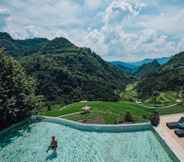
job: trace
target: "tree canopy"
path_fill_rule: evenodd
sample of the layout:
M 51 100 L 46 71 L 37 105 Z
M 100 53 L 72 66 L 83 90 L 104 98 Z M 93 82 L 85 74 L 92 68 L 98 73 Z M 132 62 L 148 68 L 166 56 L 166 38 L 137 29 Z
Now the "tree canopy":
M 29 116 L 31 111 L 34 109 L 38 108 L 40 104 L 39 97 L 35 95 L 35 83 L 33 79 L 29 76 L 26 75 L 22 66 L 16 61 L 11 57 L 6 55 L 4 51 L 1 48 L 0 53 L 0 129 L 4 128 L 13 123 L 23 119 L 28 116 Z

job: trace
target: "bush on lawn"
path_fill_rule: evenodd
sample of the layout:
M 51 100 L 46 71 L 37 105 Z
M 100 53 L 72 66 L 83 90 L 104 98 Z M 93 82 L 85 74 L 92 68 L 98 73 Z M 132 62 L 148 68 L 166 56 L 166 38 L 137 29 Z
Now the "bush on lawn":
M 125 122 L 134 122 L 134 120 L 132 114 L 130 112 L 126 112 L 125 116 L 125 120 L 124 118 Z

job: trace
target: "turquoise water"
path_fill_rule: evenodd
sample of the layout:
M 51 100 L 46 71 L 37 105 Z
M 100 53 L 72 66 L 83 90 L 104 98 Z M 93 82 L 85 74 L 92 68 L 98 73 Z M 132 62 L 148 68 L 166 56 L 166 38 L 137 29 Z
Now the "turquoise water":
M 171 162 L 173 161 L 169 156 L 167 152 L 163 148 L 151 130 L 145 131 L 132 132 L 112 133 L 87 132 L 74 129 L 61 125 L 53 123 L 45 122 L 39 122 L 26 125 L 20 129 L 12 130 L 5 134 L 0 136 L 0 162 L 67 162 Z M 57 154 L 55 154 L 51 151 L 46 153 L 47 148 L 50 142 L 50 138 L 54 135 L 57 137 L 59 148 L 58 146 Z

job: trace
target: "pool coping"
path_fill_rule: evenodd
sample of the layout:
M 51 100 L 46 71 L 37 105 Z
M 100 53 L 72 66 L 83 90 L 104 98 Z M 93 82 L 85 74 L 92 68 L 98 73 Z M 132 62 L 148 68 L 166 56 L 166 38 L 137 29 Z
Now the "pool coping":
M 171 138 L 169 138 L 163 134 L 164 133 L 160 131 L 158 127 L 153 127 L 154 132 L 156 132 L 156 133 L 161 140 L 161 141 L 163 144 L 167 144 L 166 145 L 172 152 L 180 162 L 184 162 L 184 156 L 180 150 L 180 146 Z

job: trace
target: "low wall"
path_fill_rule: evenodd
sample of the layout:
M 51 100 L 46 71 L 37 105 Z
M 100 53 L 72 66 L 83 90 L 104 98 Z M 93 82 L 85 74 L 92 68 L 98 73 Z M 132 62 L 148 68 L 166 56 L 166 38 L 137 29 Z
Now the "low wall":
M 77 129 L 87 131 L 91 131 L 108 132 L 121 132 L 138 131 L 147 130 L 152 128 L 152 127 L 149 122 L 147 123 L 129 124 L 115 124 L 117 125 L 111 124 L 86 124 L 73 121 L 67 120 L 62 118 L 52 117 L 38 116 L 34 116 L 33 119 L 41 120 L 43 121 L 56 123 L 71 127 Z

